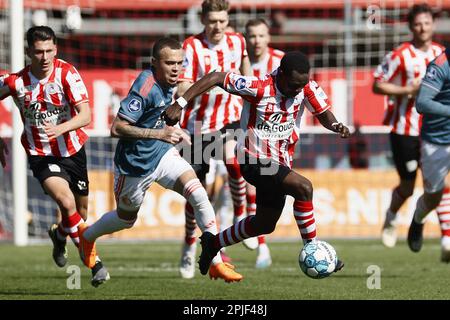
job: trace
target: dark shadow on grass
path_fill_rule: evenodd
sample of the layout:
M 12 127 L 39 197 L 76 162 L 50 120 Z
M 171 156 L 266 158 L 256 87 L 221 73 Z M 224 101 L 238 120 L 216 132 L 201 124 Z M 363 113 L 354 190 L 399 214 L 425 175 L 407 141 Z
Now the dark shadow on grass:
M 63 293 L 47 292 L 31 292 L 28 290 L 26 291 L 0 291 L 0 296 L 4 295 L 7 296 L 11 295 L 30 296 L 52 296 L 54 295 L 59 296 L 63 296 L 67 295 L 67 292 Z

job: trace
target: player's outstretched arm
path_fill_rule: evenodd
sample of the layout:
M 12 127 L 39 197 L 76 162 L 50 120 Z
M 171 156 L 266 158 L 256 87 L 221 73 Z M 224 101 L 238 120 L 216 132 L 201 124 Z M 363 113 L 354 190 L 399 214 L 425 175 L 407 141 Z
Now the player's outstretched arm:
M 317 118 L 322 125 L 323 126 L 328 129 L 339 134 L 342 138 L 346 138 L 350 135 L 348 127 L 347 127 L 343 124 L 342 123 L 337 121 L 334 115 L 330 110 L 326 110 L 326 111 L 318 115 L 317 114 Z
M 446 105 L 442 104 L 439 100 L 434 98 L 441 92 L 444 85 L 446 83 L 450 80 L 449 77 L 448 70 L 437 66 L 432 62 L 428 67 L 426 75 L 420 88 L 420 90 L 416 100 L 416 108 L 419 113 L 426 114 L 430 114 L 439 116 L 450 117 L 450 108 Z
M 181 129 L 170 126 L 166 126 L 161 129 L 142 128 L 135 126 L 126 120 L 119 117 L 121 116 L 116 116 L 116 117 L 111 128 L 111 136 L 114 137 L 125 139 L 135 140 L 140 139 L 155 139 L 162 140 L 168 142 L 172 144 L 176 144 L 187 138 L 186 137 L 186 133 Z
M 440 116 L 450 117 L 450 109 L 447 104 L 446 106 L 433 98 L 440 92 L 425 85 L 421 87 L 418 97 L 416 101 L 416 107 L 418 112 L 422 114 L 431 114 L 435 115 Z
M 415 78 L 409 85 L 403 86 L 397 85 L 393 83 L 378 81 L 374 81 L 372 89 L 373 93 L 378 94 L 384 95 L 399 96 L 404 96 L 406 95 L 411 97 L 416 95 L 419 89 L 421 81 L 419 78 Z
M 175 102 L 175 103 L 168 107 L 165 112 L 164 117 L 165 120 L 168 125 L 172 125 L 176 124 L 179 120 L 181 116 L 181 112 L 187 103 L 196 97 L 200 95 L 213 87 L 218 85 L 223 86 L 225 79 L 227 73 L 223 72 L 214 72 L 209 74 L 208 74 L 195 83 L 179 98 Z
M 2 138 L 0 138 L 0 161 L 2 165 L 3 168 L 6 167 L 6 156 L 9 152 L 8 148 L 6 144 Z

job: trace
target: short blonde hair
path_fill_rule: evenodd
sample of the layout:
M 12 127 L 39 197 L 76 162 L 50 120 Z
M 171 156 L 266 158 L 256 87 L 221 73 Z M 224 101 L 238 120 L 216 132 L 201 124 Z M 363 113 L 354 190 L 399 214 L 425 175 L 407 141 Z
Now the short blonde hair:
M 202 16 L 206 16 L 209 12 L 218 11 L 226 11 L 228 12 L 230 6 L 228 1 L 226 0 L 204 0 L 202 4 Z

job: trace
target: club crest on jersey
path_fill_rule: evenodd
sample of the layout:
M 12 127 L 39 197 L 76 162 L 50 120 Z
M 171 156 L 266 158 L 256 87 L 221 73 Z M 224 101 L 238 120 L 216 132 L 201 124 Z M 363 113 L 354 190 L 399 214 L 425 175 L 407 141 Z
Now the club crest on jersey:
M 243 78 L 239 78 L 235 81 L 234 85 L 236 89 L 241 90 L 245 88 L 246 86 L 246 80 Z
M 426 78 L 430 79 L 434 79 L 436 77 L 436 73 L 437 73 L 436 69 L 432 67 L 430 67 L 427 72 L 426 74 Z
M 50 95 L 58 93 L 57 92 L 57 85 L 54 83 L 48 83 L 47 85 L 46 83 L 45 89 L 46 93 Z
M 141 103 L 140 101 L 136 99 L 132 99 L 128 104 L 128 110 L 131 112 L 137 112 L 141 110 Z
M 189 61 L 187 57 L 185 55 L 183 59 L 182 67 L 185 68 L 189 65 Z

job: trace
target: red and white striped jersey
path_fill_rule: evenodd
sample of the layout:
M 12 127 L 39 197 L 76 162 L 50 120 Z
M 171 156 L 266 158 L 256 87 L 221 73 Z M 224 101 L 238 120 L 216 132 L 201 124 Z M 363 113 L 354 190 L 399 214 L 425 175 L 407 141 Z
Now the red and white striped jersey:
M 226 33 L 220 43 L 215 45 L 208 42 L 204 33 L 186 38 L 183 44 L 185 52 L 184 70 L 179 79 L 183 81 L 195 82 L 207 74 L 213 72 L 225 72 L 230 71 L 239 72 L 243 58 L 247 56 L 246 45 L 244 37 L 240 34 L 236 33 Z M 242 107 L 242 103 L 240 98 L 230 94 L 219 87 L 215 87 L 208 92 L 196 98 L 187 105 L 183 113 L 180 123 L 181 127 L 186 129 L 193 135 L 195 123 L 201 122 L 201 134 L 217 131 L 224 127 L 225 125 L 239 120 Z
M 68 157 L 79 151 L 88 138 L 87 134 L 81 128 L 64 134 L 55 139 L 49 140 L 44 130 L 44 122 L 50 122 L 56 125 L 68 121 L 78 113 L 74 107 L 84 102 L 88 102 L 88 96 L 86 88 L 77 70 L 71 64 L 59 59 L 55 59 L 53 72 L 47 78 L 39 80 L 32 74 L 30 65 L 19 72 L 11 74 L 3 79 L 0 83 L 9 87 L 10 93 L 19 109 L 24 126 L 24 130 L 21 139 L 22 144 L 29 155 L 64 157 Z
M 439 55 L 445 48 L 437 43 L 433 43 L 427 52 L 422 51 L 417 48 L 410 42 L 406 42 L 386 55 L 382 62 L 377 68 L 374 75 L 376 81 L 389 82 L 397 85 L 404 86 L 411 84 L 415 78 L 423 78 L 426 72 L 427 65 Z M 393 133 L 409 136 L 418 136 L 420 132 L 422 117 L 416 110 L 415 105 L 415 98 L 406 96 L 387 96 L 387 106 L 383 122 L 384 125 L 391 125 Z
M 251 67 L 253 71 L 253 75 L 259 78 L 263 77 L 267 74 L 271 73 L 279 67 L 281 60 L 284 55 L 284 52 L 273 48 L 269 47 L 267 53 L 263 59 L 259 62 L 251 63 Z
M 239 95 L 244 99 L 243 109 L 241 119 L 241 129 L 245 131 L 245 141 L 238 141 L 238 150 L 242 150 L 255 157 L 263 159 L 268 158 L 291 168 L 295 144 L 299 139 L 301 117 L 306 107 L 314 116 L 322 113 L 330 108 L 327 96 L 320 86 L 314 81 L 310 81 L 299 94 L 292 98 L 285 97 L 275 85 L 277 71 L 261 79 L 254 77 L 247 77 L 232 73 L 227 74 L 223 86 L 228 92 Z

